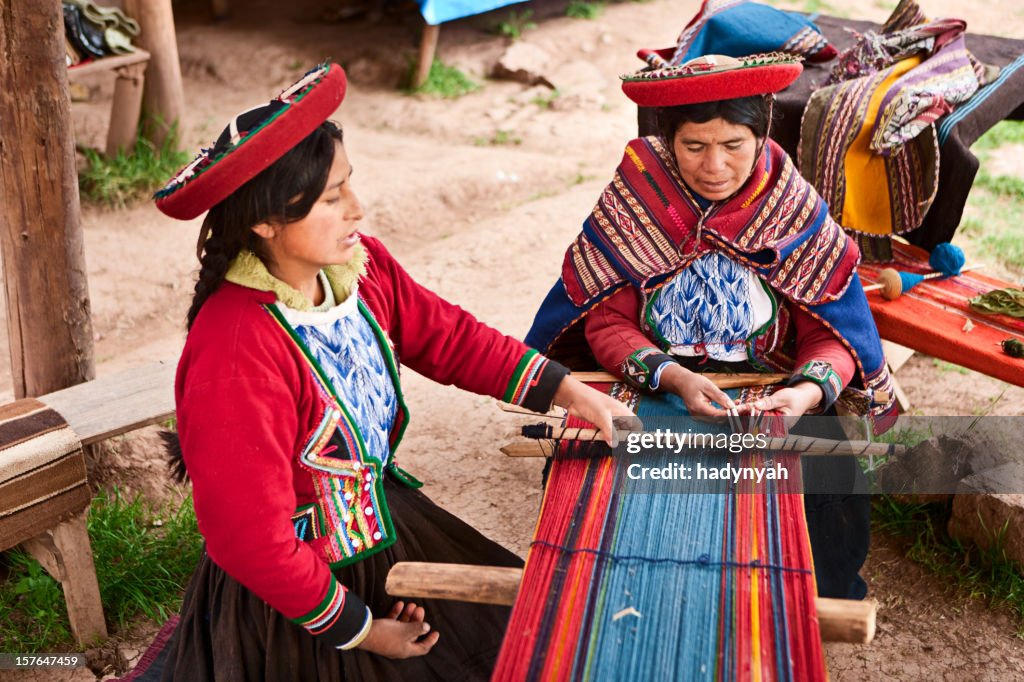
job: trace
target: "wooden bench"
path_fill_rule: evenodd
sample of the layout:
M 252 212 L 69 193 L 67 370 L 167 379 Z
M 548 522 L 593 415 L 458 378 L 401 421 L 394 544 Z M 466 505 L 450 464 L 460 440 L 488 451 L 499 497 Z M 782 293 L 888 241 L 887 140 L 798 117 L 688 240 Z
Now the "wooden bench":
M 157 362 L 41 396 L 0 406 L 0 434 L 5 444 L 0 446 L 0 552 L 20 544 L 62 585 L 73 636 L 80 645 L 107 636 L 91 547 L 86 527 L 86 513 L 91 499 L 82 447 L 150 424 L 161 423 L 174 415 L 173 385 L 175 362 Z
M 134 149 L 141 112 L 145 71 L 151 55 L 144 50 L 136 49 L 134 53 L 98 59 L 68 68 L 69 82 L 79 81 L 85 75 L 99 72 L 112 71 L 116 74 L 115 87 L 112 102 L 105 152 L 108 157 L 115 157 L 119 151 L 129 153 Z

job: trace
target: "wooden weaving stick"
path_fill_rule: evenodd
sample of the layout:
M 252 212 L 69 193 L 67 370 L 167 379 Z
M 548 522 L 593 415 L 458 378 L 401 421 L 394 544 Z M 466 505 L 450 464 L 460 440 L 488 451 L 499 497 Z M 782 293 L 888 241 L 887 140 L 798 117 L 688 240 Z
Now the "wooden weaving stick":
M 514 604 L 524 570 L 516 568 L 422 562 L 398 562 L 390 570 L 386 583 L 386 591 L 392 596 L 451 600 L 509 606 Z M 816 603 L 820 632 L 823 641 L 866 644 L 871 642 L 875 633 L 877 606 L 877 600 L 859 601 L 818 597 Z
M 720 389 L 748 387 L 753 386 L 772 385 L 785 382 L 790 378 L 790 374 L 774 373 L 748 373 L 726 374 L 707 373 L 700 375 L 707 377 Z M 610 373 L 602 371 L 587 371 L 583 372 L 571 372 L 571 376 L 585 383 L 622 383 L 621 379 Z
M 903 445 L 862 441 L 844 441 L 796 436 L 791 436 L 784 438 L 768 438 L 766 450 L 796 452 L 803 455 L 879 456 L 900 456 L 905 454 L 907 448 Z M 509 457 L 550 457 L 553 453 L 556 440 L 571 441 L 593 441 L 600 442 L 597 431 L 593 429 L 551 427 L 551 439 L 543 439 L 512 442 L 502 447 L 501 451 Z

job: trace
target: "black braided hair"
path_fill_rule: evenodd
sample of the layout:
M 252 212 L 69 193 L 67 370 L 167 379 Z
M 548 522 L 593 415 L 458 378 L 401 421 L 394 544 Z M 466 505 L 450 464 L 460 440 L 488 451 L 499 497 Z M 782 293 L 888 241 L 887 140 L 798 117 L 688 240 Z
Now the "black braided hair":
M 203 223 L 197 251 L 200 255 L 200 270 L 193 297 L 187 316 L 187 328 L 191 329 L 204 303 L 222 284 L 231 263 L 243 249 L 248 249 L 263 257 L 262 240 L 251 228 L 265 222 L 289 223 L 305 218 L 325 189 L 337 144 L 343 141 L 342 129 L 331 121 L 326 121 L 278 160 L 246 183 L 228 197 L 210 209 Z

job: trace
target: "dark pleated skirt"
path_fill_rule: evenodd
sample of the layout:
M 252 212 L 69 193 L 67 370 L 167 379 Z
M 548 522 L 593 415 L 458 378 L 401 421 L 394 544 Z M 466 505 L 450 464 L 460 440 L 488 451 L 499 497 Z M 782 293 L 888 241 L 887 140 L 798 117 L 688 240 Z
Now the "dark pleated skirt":
M 260 680 L 298 682 L 309 680 L 488 680 L 498 653 L 510 613 L 510 608 L 457 602 L 413 599 L 426 608 L 426 620 L 441 639 L 426 656 L 394 661 L 358 650 L 342 652 L 323 644 L 270 607 L 214 564 L 204 552 L 185 594 L 180 623 L 164 654 L 162 676 L 163 681 Z M 421 493 L 389 480 L 384 485 L 398 540 L 391 547 L 354 564 L 334 571 L 340 582 L 365 600 L 376 618 L 385 615 L 395 600 L 384 592 L 385 581 L 390 567 L 400 561 L 426 561 L 521 567 L 522 560 L 439 507 Z

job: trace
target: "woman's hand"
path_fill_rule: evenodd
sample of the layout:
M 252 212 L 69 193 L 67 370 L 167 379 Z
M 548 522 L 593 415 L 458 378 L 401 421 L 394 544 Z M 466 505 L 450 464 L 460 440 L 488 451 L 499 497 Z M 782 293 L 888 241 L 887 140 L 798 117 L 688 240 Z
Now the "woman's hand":
M 566 408 L 570 415 L 581 417 L 594 425 L 600 432 L 601 437 L 612 449 L 618 445 L 616 429 L 637 430 L 641 428 L 640 420 L 621 402 L 603 393 L 584 384 L 571 376 L 567 376 L 562 379 L 554 397 L 554 404 Z M 627 427 L 617 419 L 613 422 L 616 417 L 632 418 Z
M 676 394 L 683 400 L 691 416 L 725 417 L 728 413 L 725 408 L 733 408 L 737 406 L 726 393 L 720 389 L 706 376 L 692 372 L 673 362 L 663 370 L 659 382 L 659 388 Z M 719 404 L 721 408 L 713 406 L 713 402 Z
M 817 407 L 821 402 L 824 396 L 822 389 L 815 383 L 808 381 L 802 381 L 792 386 L 780 389 L 771 395 L 756 401 L 751 405 L 756 409 L 762 411 L 773 411 L 784 416 L 791 416 L 798 417 Z
M 423 655 L 429 652 L 439 639 L 439 632 L 430 633 L 430 625 L 425 622 L 425 610 L 414 603 L 405 604 L 401 601 L 397 601 L 385 618 L 373 619 L 370 631 L 357 648 L 394 659 L 404 659 Z

